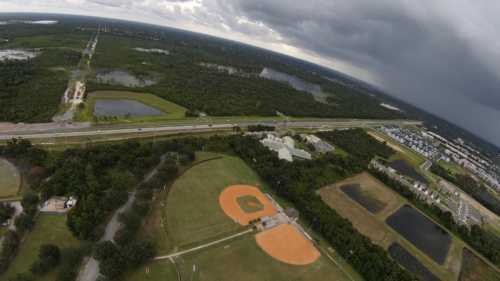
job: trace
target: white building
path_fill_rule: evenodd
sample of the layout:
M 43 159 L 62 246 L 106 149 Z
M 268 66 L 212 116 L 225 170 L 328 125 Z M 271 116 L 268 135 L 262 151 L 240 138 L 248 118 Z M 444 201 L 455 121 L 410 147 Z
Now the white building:
M 261 141 L 262 144 L 270 149 L 278 152 L 278 158 L 286 160 L 290 162 L 294 162 L 292 156 L 293 156 L 305 159 L 311 159 L 311 154 L 303 150 L 294 148 L 295 144 L 293 139 L 289 137 L 285 137 L 282 139 L 269 134 L 266 139 Z

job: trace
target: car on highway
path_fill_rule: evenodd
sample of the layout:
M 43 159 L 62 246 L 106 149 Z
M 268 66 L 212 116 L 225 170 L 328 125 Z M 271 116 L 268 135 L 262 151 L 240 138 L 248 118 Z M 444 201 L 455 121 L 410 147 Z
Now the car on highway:
M 18 136 L 18 139 L 22 139 L 22 137 L 20 136 Z
M 143 129 L 140 128 L 137 130 L 141 131 Z
M 96 131 L 99 133 L 102 131 L 100 130 Z
M 207 125 L 210 127 L 212 127 L 212 124 Z

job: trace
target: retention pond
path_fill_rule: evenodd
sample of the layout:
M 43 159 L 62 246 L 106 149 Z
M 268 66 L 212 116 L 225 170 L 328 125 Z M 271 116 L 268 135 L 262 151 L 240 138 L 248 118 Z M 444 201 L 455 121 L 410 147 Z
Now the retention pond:
M 413 208 L 407 205 L 405 205 L 399 209 L 386 219 L 386 224 L 402 236 L 408 241 L 438 264 L 443 264 L 449 249 L 452 239 L 450 235 L 439 226 L 417 211 Z
M 367 210 L 372 213 L 376 213 L 383 209 L 384 205 L 382 202 L 363 193 L 363 191 L 359 184 L 347 184 L 349 185 L 344 185 L 340 187 L 341 191 L 342 191 L 351 198 Z
M 322 99 L 323 97 L 323 92 L 319 89 L 312 85 L 306 83 L 290 75 L 274 70 L 270 68 L 264 67 L 263 71 L 259 74 L 261 77 L 283 81 L 290 83 L 292 86 L 298 90 L 303 90 L 312 93 L 317 100 Z
M 94 116 L 114 116 L 121 117 L 130 114 L 130 117 L 137 117 L 159 115 L 163 115 L 167 113 L 141 103 L 134 100 L 118 99 L 96 99 L 94 102 Z
M 393 168 L 393 169 L 410 177 L 422 183 L 428 184 L 428 181 L 411 166 L 404 161 L 399 159 L 394 161 L 389 164 L 389 167 Z

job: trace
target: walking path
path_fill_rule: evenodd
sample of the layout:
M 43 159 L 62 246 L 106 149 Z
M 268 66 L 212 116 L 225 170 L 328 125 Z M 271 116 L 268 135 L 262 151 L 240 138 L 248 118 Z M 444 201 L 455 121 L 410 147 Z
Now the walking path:
M 227 237 L 210 243 L 196 247 L 191 249 L 176 253 L 170 254 L 171 255 L 161 256 L 156 257 L 152 260 L 170 259 L 181 255 L 187 253 L 201 249 L 229 240 L 230 240 L 234 237 L 240 236 L 249 233 L 253 231 L 254 230 L 250 229 L 243 232 L 236 234 L 233 236 Z

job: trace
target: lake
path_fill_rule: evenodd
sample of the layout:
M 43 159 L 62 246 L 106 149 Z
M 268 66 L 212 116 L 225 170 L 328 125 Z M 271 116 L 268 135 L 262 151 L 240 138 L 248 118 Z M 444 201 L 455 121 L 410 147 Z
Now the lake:
M 11 49 L 8 49 L 4 50 L 0 50 L 0 60 L 11 59 L 24 60 L 30 58 L 32 58 L 36 56 L 36 52 L 35 51 L 17 50 Z
M 109 82 L 111 84 L 117 84 L 127 86 L 137 86 L 141 87 L 151 85 L 156 83 L 156 79 L 141 79 L 137 77 L 126 72 L 120 71 L 109 71 L 105 72 L 101 72 L 96 75 L 98 82 L 105 83 Z
M 384 205 L 383 203 L 376 199 L 363 194 L 362 190 L 359 184 L 351 184 L 347 185 L 340 186 L 341 191 L 342 191 L 351 198 L 367 210 L 372 213 L 376 213 L 383 209 Z
M 390 167 L 399 172 L 416 180 L 422 183 L 424 183 L 428 185 L 428 181 L 411 166 L 404 161 L 404 160 L 399 159 L 390 163 L 389 166 Z
M 322 91 L 314 86 L 306 83 L 290 75 L 274 70 L 270 68 L 264 67 L 263 71 L 258 75 L 265 78 L 278 80 L 288 82 L 295 88 L 298 90 L 303 90 L 312 93 L 317 100 L 322 99 L 323 95 Z
M 134 100 L 118 99 L 96 99 L 94 102 L 94 116 L 113 116 L 122 117 L 128 114 L 132 117 L 150 116 L 157 115 L 164 115 L 167 113 L 141 103 Z
M 142 48 L 138 47 L 132 49 L 143 52 L 153 52 L 158 53 L 169 54 L 169 52 L 165 50 L 155 48 L 149 49 Z
M 386 224 L 421 251 L 438 264 L 442 265 L 446 258 L 452 239 L 450 235 L 439 226 L 413 208 L 407 205 L 405 205 L 399 209 L 386 219 Z

